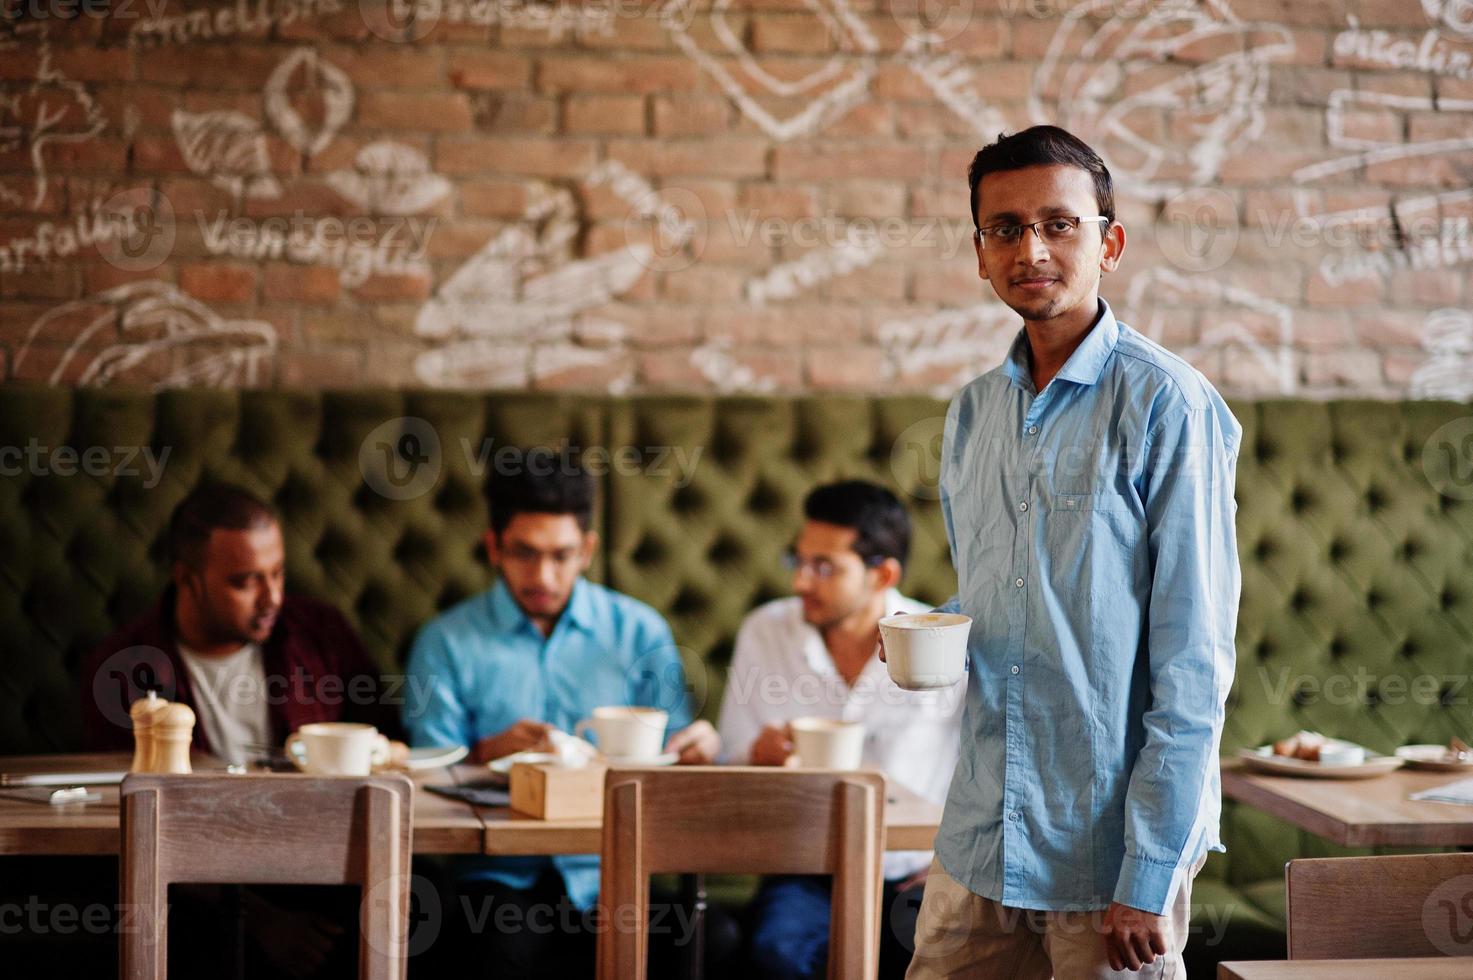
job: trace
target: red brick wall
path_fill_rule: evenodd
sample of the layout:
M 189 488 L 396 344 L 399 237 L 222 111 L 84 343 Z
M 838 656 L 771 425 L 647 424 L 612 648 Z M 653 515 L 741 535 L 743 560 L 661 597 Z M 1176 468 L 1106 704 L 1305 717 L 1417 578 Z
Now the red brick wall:
M 586 390 L 945 391 L 998 361 L 1018 323 L 976 276 L 964 171 L 973 152 L 1001 131 L 1054 120 L 1096 145 L 1114 171 L 1129 247 L 1103 291 L 1123 319 L 1179 351 L 1232 394 L 1473 397 L 1473 321 L 1467 296 L 1473 241 L 1473 7 L 1467 0 L 1236 0 L 1229 2 L 976 0 L 943 7 L 917 0 L 672 0 L 668 3 L 405 0 L 248 0 L 182 6 L 174 0 L 0 0 L 0 371 L 6 379 L 68 384 L 525 387 Z

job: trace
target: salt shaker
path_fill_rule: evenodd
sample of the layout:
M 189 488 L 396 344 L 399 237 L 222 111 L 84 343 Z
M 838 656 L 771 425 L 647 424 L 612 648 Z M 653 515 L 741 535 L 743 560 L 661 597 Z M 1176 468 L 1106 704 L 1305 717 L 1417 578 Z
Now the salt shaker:
M 136 773 L 145 773 L 153 771 L 155 760 L 155 751 L 154 728 L 160 717 L 163 710 L 169 706 L 170 702 L 159 697 L 156 691 L 150 690 L 146 697 L 135 700 L 129 710 L 135 744 L 135 751 L 130 771 Z
M 190 750 L 195 719 L 195 714 L 188 706 L 181 703 L 171 703 L 160 713 L 153 727 L 154 757 L 152 773 L 186 774 L 191 772 Z

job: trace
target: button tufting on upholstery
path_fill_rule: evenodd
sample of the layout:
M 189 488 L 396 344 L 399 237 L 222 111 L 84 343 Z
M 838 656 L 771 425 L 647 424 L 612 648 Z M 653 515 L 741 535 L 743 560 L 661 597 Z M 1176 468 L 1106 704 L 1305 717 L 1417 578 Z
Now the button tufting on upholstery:
M 1344 656 L 1347 651 L 1346 645 L 1342 639 L 1338 637 L 1331 638 L 1328 648 L 1328 654 L 1333 659 L 1338 659 Z
M 1366 596 L 1366 604 L 1369 609 L 1374 610 L 1380 606 L 1384 600 L 1380 593 L 1373 589 L 1368 592 Z
M 1399 554 L 1403 561 L 1410 561 L 1416 557 L 1421 551 L 1421 547 L 1419 543 L 1411 538 L 1402 543 L 1399 549 Z
M 1270 539 L 1266 538 L 1262 538 L 1253 546 L 1253 555 L 1257 560 L 1262 561 L 1266 559 L 1275 553 L 1276 547 Z
M 1379 691 L 1368 688 L 1364 693 L 1363 698 L 1364 704 L 1369 708 L 1374 708 L 1381 705 L 1382 697 Z
M 747 557 L 747 550 L 742 542 L 733 537 L 723 534 L 716 539 L 706 551 L 708 561 L 714 564 L 739 564 Z
M 1402 644 L 1399 650 L 1399 655 L 1408 659 L 1414 657 L 1419 650 L 1414 640 L 1406 639 Z
M 775 489 L 765 482 L 759 482 L 754 488 L 745 505 L 749 511 L 761 515 L 771 514 L 783 507 L 783 498 Z
M 1259 660 L 1264 660 L 1273 655 L 1275 651 L 1275 648 L 1271 641 L 1265 638 L 1258 641 L 1255 650 L 1257 656 Z
M 1375 512 L 1381 510 L 1386 504 L 1386 499 L 1383 493 L 1379 488 L 1373 486 L 1368 488 L 1365 494 L 1365 499 L 1369 512 Z
M 1337 538 L 1330 542 L 1328 550 L 1328 557 L 1335 562 L 1339 562 L 1343 560 L 1348 552 L 1348 545 Z
M 1293 701 L 1298 707 L 1303 707 L 1311 703 L 1314 699 L 1314 690 L 1307 684 L 1303 684 L 1295 690 L 1292 696 Z
M 689 484 L 676 490 L 672 496 L 670 502 L 672 509 L 681 514 L 690 514 L 698 511 L 706 505 L 707 501 L 705 495 L 696 487 Z
M 1254 458 L 1258 463 L 1262 463 L 1272 460 L 1276 454 L 1276 451 L 1272 444 L 1263 440 L 1255 441 L 1254 448 Z
M 1310 599 L 1307 593 L 1302 589 L 1296 588 L 1290 597 L 1289 606 L 1296 612 L 1303 613 L 1310 603 Z
M 655 538 L 646 536 L 641 538 L 631 554 L 632 561 L 638 565 L 643 566 L 655 565 L 662 561 L 667 552 L 665 546 Z
M 1329 447 L 1329 456 L 1332 463 L 1339 464 L 1343 461 L 1347 454 L 1344 446 L 1338 442 L 1332 442 Z
M 1290 500 L 1291 509 L 1296 513 L 1302 513 L 1314 503 L 1313 497 L 1303 488 L 1296 488 L 1291 491 Z
M 709 609 L 709 599 L 704 595 L 688 587 L 683 587 L 674 598 L 671 607 L 673 613 L 679 616 L 688 616 L 703 613 Z

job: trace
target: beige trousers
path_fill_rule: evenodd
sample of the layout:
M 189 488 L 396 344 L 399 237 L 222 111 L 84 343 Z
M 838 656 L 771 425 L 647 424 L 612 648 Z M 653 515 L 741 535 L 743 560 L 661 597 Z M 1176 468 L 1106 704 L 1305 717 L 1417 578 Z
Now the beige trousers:
M 1110 969 L 1101 925 L 1105 912 L 1049 912 L 1010 908 L 972 893 L 948 875 L 935 858 L 930 866 L 916 928 L 914 956 L 906 980 L 949 978 L 972 980 L 1123 980 L 1187 980 L 1182 955 L 1189 932 L 1191 882 L 1205 861 L 1205 854 L 1187 876 L 1166 912 L 1168 953 L 1138 971 Z

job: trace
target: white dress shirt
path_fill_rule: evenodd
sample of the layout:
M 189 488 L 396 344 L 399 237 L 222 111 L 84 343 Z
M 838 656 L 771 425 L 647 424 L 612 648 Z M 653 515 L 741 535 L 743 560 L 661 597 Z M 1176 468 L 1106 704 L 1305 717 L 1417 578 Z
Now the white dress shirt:
M 752 744 L 766 725 L 781 725 L 800 717 L 819 717 L 865 724 L 864 765 L 883 771 L 887 777 L 940 806 L 944 803 L 959 751 L 960 724 L 966 689 L 965 678 L 950 689 L 920 692 L 905 691 L 894 684 L 877 655 L 867 662 L 851 688 L 841 676 L 817 628 L 804 621 L 800 598 L 792 597 L 766 603 L 746 616 L 739 631 L 719 717 L 720 736 L 730 763 L 748 764 Z M 885 852 L 884 875 L 887 880 L 902 879 L 930 865 L 931 852 Z M 885 599 L 885 612 L 927 612 L 933 607 L 890 590 Z

